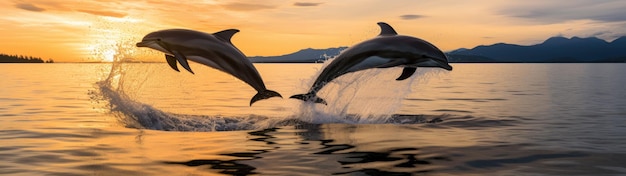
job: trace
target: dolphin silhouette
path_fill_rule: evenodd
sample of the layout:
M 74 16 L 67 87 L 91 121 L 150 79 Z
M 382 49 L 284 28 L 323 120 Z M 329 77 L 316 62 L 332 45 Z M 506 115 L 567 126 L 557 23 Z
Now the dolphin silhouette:
M 343 51 L 326 67 L 323 70 L 307 93 L 294 95 L 289 98 L 291 98 L 318 103 L 327 104 L 324 99 L 317 97 L 316 93 L 324 87 L 327 83 L 340 76 L 349 73 L 372 68 L 386 68 L 398 66 L 404 66 L 402 73 L 396 80 L 400 81 L 408 78 L 413 75 L 417 67 L 439 67 L 450 71 L 453 67 L 448 64 L 447 56 L 439 49 L 430 43 L 421 39 L 409 36 L 399 35 L 396 32 L 391 26 L 383 22 L 378 22 L 381 29 L 380 34 L 376 37 L 357 44 Z
M 186 29 L 168 29 L 153 32 L 146 35 L 141 41 L 135 45 L 138 47 L 146 47 L 160 51 L 164 53 L 167 62 L 172 69 L 179 71 L 176 62 L 177 62 L 192 74 L 193 72 L 189 66 L 187 59 L 219 70 L 229 74 L 245 82 L 259 92 L 250 100 L 250 106 L 257 101 L 274 97 L 282 97 L 278 92 L 266 89 L 264 82 L 256 69 L 243 53 L 232 44 L 231 39 L 233 35 L 240 31 L 236 29 L 228 29 L 212 34 Z

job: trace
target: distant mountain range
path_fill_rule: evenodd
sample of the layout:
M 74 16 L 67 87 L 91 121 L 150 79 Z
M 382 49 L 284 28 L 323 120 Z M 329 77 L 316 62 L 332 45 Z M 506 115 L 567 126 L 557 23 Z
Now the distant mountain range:
M 348 47 L 336 47 L 338 48 L 319 49 L 315 49 L 309 48 L 298 51 L 290 54 L 279 56 L 259 56 L 249 57 L 253 62 L 258 63 L 315 63 L 322 62 L 337 55 Z
M 626 35 L 610 42 L 594 37 L 584 38 L 574 37 L 570 38 L 560 37 L 552 37 L 539 44 L 526 46 L 513 44 L 499 43 L 491 45 L 482 45 L 470 49 L 462 48 L 445 53 L 449 56 L 449 62 L 458 63 L 597 63 L 615 63 L 626 62 Z M 307 63 L 322 62 L 337 55 L 348 47 L 336 47 L 338 48 L 318 49 L 304 49 L 294 53 L 280 56 L 271 56 L 267 57 L 261 56 L 249 57 L 253 62 L 260 63 Z
M 447 53 L 450 58 L 450 62 L 515 62 L 538 63 L 565 63 L 569 62 L 573 63 L 584 62 L 626 62 L 626 35 L 610 42 L 600 39 L 594 37 L 586 38 L 573 37 L 568 39 L 564 37 L 553 37 L 546 40 L 542 43 L 534 45 L 526 46 L 512 44 L 500 43 L 486 46 L 482 45 L 471 49 L 458 49 Z

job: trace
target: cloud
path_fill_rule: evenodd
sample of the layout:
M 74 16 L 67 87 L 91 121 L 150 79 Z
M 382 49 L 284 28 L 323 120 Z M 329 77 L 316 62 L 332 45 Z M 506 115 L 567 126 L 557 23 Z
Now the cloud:
M 621 32 L 623 33 L 615 33 L 609 36 L 610 37 L 612 37 L 610 38 L 614 40 L 621 37 L 625 37 L 626 36 L 626 32 Z
M 613 32 L 609 31 L 599 31 L 597 32 L 596 32 L 590 35 L 590 37 L 595 37 L 605 35 L 611 34 Z
M 80 9 L 76 11 L 82 12 L 99 16 L 115 17 L 120 18 L 127 16 L 127 14 L 125 13 L 110 11 L 106 11 L 90 10 Z
M 560 23 L 573 20 L 592 20 L 604 22 L 621 22 L 626 21 L 626 4 L 621 0 L 606 0 L 602 1 L 584 0 L 573 1 L 569 0 L 554 0 L 550 1 L 520 1 L 508 5 L 497 12 L 510 17 L 522 18 L 542 23 Z
M 405 15 L 401 15 L 400 18 L 404 20 L 411 20 L 425 17 L 423 15 L 407 14 Z
M 18 3 L 20 4 L 16 4 L 15 7 L 25 10 L 36 12 L 46 11 L 45 10 L 45 9 L 38 7 L 32 4 L 24 3 Z
M 276 7 L 274 6 L 262 4 L 253 4 L 236 2 L 234 3 L 230 3 L 221 5 L 228 10 L 241 11 L 253 11 L 257 10 L 272 9 Z
M 324 3 L 320 3 L 304 2 L 296 2 L 292 5 L 297 6 L 307 7 L 312 6 L 317 6 L 322 4 Z

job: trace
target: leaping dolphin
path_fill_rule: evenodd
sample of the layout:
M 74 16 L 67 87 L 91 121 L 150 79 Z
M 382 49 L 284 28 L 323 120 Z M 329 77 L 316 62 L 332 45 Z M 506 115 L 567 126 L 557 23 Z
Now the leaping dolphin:
M 263 80 L 256 69 L 243 53 L 232 44 L 231 39 L 233 35 L 240 31 L 236 29 L 230 29 L 210 34 L 193 30 L 181 29 L 169 29 L 153 32 L 148 34 L 135 46 L 139 47 L 148 47 L 165 53 L 165 57 L 167 62 L 172 69 L 179 71 L 176 61 L 187 70 L 193 73 L 188 64 L 187 59 L 219 70 L 229 74 L 245 82 L 259 92 L 250 100 L 250 107 L 255 101 L 266 99 L 273 97 L 282 97 L 278 92 L 266 89 Z
M 376 37 L 357 44 L 343 51 L 327 66 L 323 70 L 307 93 L 294 95 L 289 98 L 291 98 L 318 103 L 327 104 L 324 99 L 317 97 L 316 93 L 324 87 L 327 83 L 340 76 L 349 73 L 372 68 L 387 68 L 397 66 L 404 66 L 403 72 L 396 80 L 403 80 L 408 78 L 413 75 L 417 67 L 439 67 L 450 71 L 453 67 L 448 64 L 448 59 L 444 53 L 436 47 L 430 43 L 421 39 L 409 36 L 399 35 L 396 32 L 391 26 L 383 22 L 378 22 L 381 29 L 380 34 Z

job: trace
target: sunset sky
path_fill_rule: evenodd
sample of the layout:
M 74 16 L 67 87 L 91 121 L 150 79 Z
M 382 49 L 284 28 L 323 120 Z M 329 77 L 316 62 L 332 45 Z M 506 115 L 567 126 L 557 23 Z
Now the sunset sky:
M 610 41 L 626 34 L 626 1 L 620 0 L 541 0 L 507 1 L 475 0 L 470 1 L 446 0 L 431 1 L 421 0 L 343 0 L 339 1 L 323 0 L 268 0 L 264 1 L 240 0 L 206 0 L 202 1 L 158 0 L 129 1 L 123 0 L 6 0 L 0 2 L 0 22 L 1 28 L 0 53 L 29 55 L 46 59 L 51 58 L 58 62 L 108 61 L 120 50 L 149 53 L 136 57 L 154 58 L 161 56 L 144 48 L 138 49 L 133 45 L 149 32 L 169 28 L 186 28 L 212 33 L 225 29 L 234 28 L 242 30 L 233 37 L 233 43 L 248 56 L 266 56 L 287 54 L 305 48 L 325 48 L 351 45 L 377 35 L 379 30 L 376 22 L 383 21 L 389 23 L 401 34 L 414 36 L 429 41 L 445 51 L 501 42 L 526 45 L 538 43 L 552 36 L 579 37 L 595 36 Z M 158 61 L 165 60 L 158 57 Z

